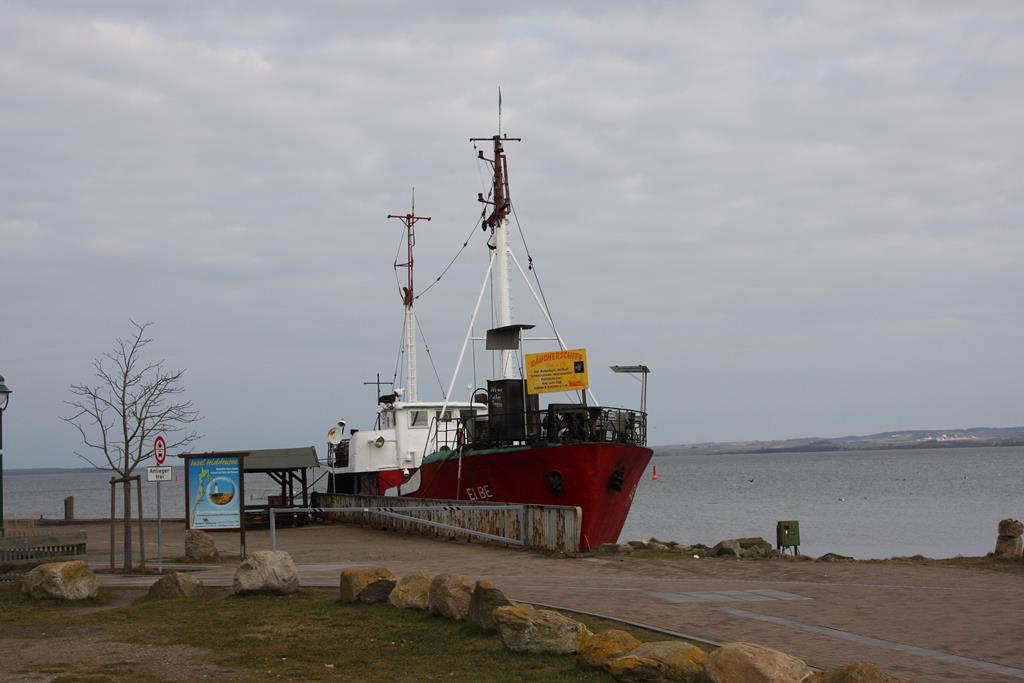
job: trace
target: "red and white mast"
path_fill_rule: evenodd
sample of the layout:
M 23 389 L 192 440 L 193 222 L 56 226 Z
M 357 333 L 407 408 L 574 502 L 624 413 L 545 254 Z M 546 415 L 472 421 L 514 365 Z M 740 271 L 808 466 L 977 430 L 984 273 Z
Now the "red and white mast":
M 414 269 L 413 249 L 415 244 L 415 234 L 414 225 L 421 220 L 431 221 L 431 217 L 415 216 L 415 193 L 413 188 L 412 205 L 411 212 L 404 215 L 389 214 L 387 218 L 395 218 L 400 220 L 406 228 L 407 236 L 407 262 L 401 263 L 395 262 L 395 268 L 407 268 L 407 285 L 402 288 L 402 295 L 404 311 L 404 338 L 403 347 L 406 363 L 406 373 L 405 402 L 417 402 L 416 333 L 416 326 L 413 308 L 415 298 L 413 273 Z
M 510 253 L 508 237 L 509 217 L 511 210 L 509 191 L 507 162 L 502 144 L 507 141 L 520 141 L 520 138 L 510 138 L 499 134 L 488 138 L 472 138 L 473 141 L 493 141 L 494 159 L 490 160 L 493 166 L 493 202 L 485 200 L 482 195 L 478 196 L 479 201 L 489 204 L 493 204 L 494 208 L 490 215 L 485 218 L 482 227 L 491 229 L 492 237 L 488 244 L 494 249 L 494 264 L 496 304 L 496 327 L 504 327 L 512 324 L 511 307 L 511 293 L 509 277 Z M 499 378 L 504 379 L 517 378 L 519 374 L 515 350 L 501 350 L 500 355 L 500 365 Z M 482 150 L 477 155 L 482 159 L 486 159 Z

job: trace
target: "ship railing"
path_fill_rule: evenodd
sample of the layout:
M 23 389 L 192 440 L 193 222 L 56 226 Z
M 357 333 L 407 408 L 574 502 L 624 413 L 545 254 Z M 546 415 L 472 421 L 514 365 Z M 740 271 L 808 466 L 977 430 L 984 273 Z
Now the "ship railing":
M 559 443 L 623 443 L 640 446 L 647 446 L 647 414 L 638 410 L 609 407 L 590 407 L 577 404 L 552 404 L 542 410 L 505 414 L 490 414 L 463 419 L 467 443 L 479 448 L 538 443 L 554 444 Z

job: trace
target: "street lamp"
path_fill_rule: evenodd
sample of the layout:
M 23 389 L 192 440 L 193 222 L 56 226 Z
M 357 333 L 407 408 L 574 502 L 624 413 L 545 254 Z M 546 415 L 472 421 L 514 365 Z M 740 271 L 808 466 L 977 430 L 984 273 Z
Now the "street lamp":
M 3 413 L 7 407 L 11 390 L 5 385 L 3 376 L 0 376 L 0 537 L 5 536 L 3 513 Z

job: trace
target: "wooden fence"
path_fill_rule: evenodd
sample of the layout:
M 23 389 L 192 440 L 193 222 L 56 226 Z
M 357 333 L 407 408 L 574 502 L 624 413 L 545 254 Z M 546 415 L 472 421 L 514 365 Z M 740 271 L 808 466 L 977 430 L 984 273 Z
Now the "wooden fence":
M 86 531 L 77 532 L 22 534 L 0 538 L 0 573 L 17 573 L 47 562 L 71 560 L 86 560 Z
M 575 553 L 579 551 L 582 514 L 580 507 L 536 505 L 524 505 L 516 509 L 474 510 L 476 506 L 488 506 L 486 502 L 358 495 L 313 492 L 312 506 L 318 508 L 361 507 L 388 507 L 401 514 L 402 508 L 429 506 L 434 509 L 419 511 L 408 511 L 408 515 L 432 522 L 518 540 L 527 548 Z M 441 529 L 417 523 L 413 520 L 397 519 L 372 512 L 343 512 L 339 513 L 323 513 L 326 518 L 355 523 L 373 528 L 425 535 L 470 539 L 468 535 L 458 533 L 457 529 Z

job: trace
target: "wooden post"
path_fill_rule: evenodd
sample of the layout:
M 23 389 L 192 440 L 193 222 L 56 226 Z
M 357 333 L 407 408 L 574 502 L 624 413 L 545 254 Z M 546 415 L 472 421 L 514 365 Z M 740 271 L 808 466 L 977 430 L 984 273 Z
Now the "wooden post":
M 142 495 L 142 487 L 141 478 L 138 474 L 133 477 L 136 480 L 137 488 L 139 543 L 140 547 L 140 568 L 145 570 L 145 555 L 144 532 L 144 519 Z M 126 523 L 130 523 L 130 520 L 126 520 Z
M 240 493 L 239 514 L 240 536 L 240 561 L 244 561 L 247 555 L 246 550 L 245 504 L 245 479 L 244 456 L 239 457 L 239 483 Z
M 110 528 L 110 567 L 112 571 L 115 569 L 115 536 L 116 514 L 116 479 L 112 477 L 110 481 L 111 489 L 111 505 Z
M 67 496 L 64 500 L 64 517 L 65 521 L 70 521 L 74 520 L 74 496 Z
M 301 479 L 303 499 L 303 507 L 308 508 L 309 506 L 309 500 L 307 486 L 307 471 L 304 467 L 301 471 Z

